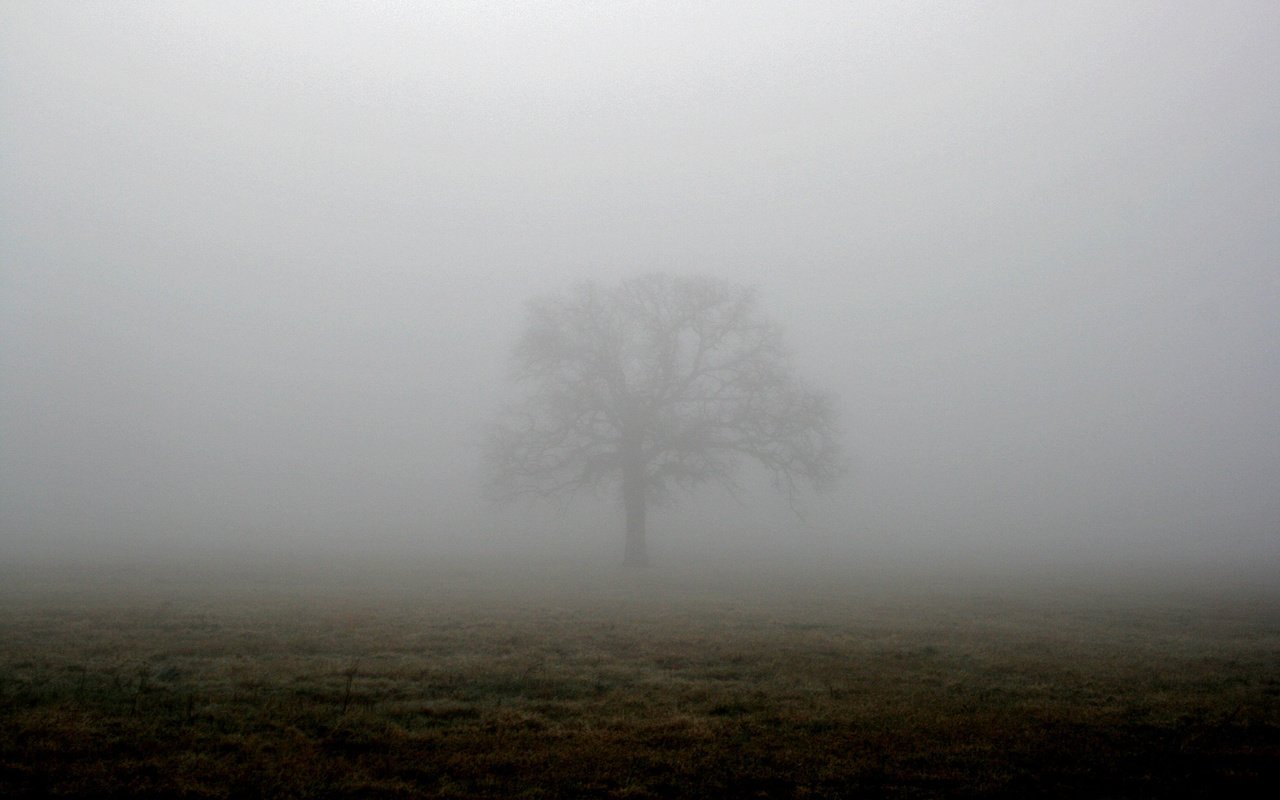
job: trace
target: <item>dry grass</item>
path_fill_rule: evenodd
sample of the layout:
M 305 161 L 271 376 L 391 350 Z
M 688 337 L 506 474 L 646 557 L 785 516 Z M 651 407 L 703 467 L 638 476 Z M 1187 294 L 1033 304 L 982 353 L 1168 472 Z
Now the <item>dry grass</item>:
M 713 575 L 621 572 L 587 567 L 529 574 L 474 564 L 464 568 L 366 570 L 354 575 L 323 569 L 10 574 L 0 604 L 0 796 L 329 797 L 619 797 L 1080 796 L 1263 795 L 1280 777 L 1280 606 L 1272 592 L 1061 580 L 1056 585 L 922 580 L 910 585 L 830 570 L 819 577 L 760 572 Z

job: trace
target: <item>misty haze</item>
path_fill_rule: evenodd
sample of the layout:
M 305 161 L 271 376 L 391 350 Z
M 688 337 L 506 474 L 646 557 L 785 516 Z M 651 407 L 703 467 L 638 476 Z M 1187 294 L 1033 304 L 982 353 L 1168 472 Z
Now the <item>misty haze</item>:
M 267 796 L 845 796 L 1250 794 L 1280 780 L 1280 58 L 1280 11 L 1268 4 L 456 3 L 11 3 L 0 9 L 0 795 Z

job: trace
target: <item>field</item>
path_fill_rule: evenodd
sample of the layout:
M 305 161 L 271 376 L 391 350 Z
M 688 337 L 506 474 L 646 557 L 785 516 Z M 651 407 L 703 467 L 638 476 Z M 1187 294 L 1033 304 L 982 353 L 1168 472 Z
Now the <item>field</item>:
M 1264 582 L 1233 584 L 1209 577 L 1162 578 L 1021 573 L 1017 578 L 943 572 L 758 568 L 623 571 L 606 565 L 334 563 L 3 568 L 0 578 L 0 796 L 261 797 L 807 797 L 1058 796 L 1062 797 L 1263 796 L 1280 781 L 1280 593 Z

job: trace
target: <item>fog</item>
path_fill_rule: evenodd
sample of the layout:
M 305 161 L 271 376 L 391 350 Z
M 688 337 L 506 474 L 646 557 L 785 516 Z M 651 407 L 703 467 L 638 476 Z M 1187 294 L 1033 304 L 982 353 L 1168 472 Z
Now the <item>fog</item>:
M 760 4 L 271 3 L 98 4 L 6 3 L 0 27 L 0 556 L 187 553 L 620 555 L 622 520 L 613 494 L 496 507 L 482 499 L 477 442 L 483 425 L 513 393 L 508 359 L 529 299 L 651 272 L 715 276 L 757 287 L 763 308 L 784 327 L 798 375 L 836 396 L 849 473 L 831 493 L 800 497 L 798 513 L 749 471 L 737 496 L 711 488 L 649 517 L 654 558 L 782 556 L 860 561 L 1190 561 L 1271 569 L 1280 564 L 1280 109 L 1280 10 L 1268 3 Z

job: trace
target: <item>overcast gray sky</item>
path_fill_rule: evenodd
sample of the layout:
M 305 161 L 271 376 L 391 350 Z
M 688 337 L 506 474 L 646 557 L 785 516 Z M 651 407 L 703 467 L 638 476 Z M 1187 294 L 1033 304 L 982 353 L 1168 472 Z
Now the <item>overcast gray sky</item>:
M 645 271 L 711 274 L 758 286 L 765 308 L 784 324 L 801 374 L 837 395 L 853 471 L 842 488 L 806 503 L 803 523 L 778 499 L 751 493 L 735 504 L 715 492 L 651 518 L 655 554 L 689 548 L 991 556 L 1109 552 L 1280 561 L 1280 7 L 1273 3 L 223 3 L 4 3 L 0 28 L 0 552 L 192 543 L 226 549 L 419 545 L 428 551 L 513 544 L 621 549 L 620 521 L 606 499 L 563 508 L 492 511 L 479 500 L 474 431 L 507 392 L 505 359 L 527 299 L 591 278 L 610 282 Z

